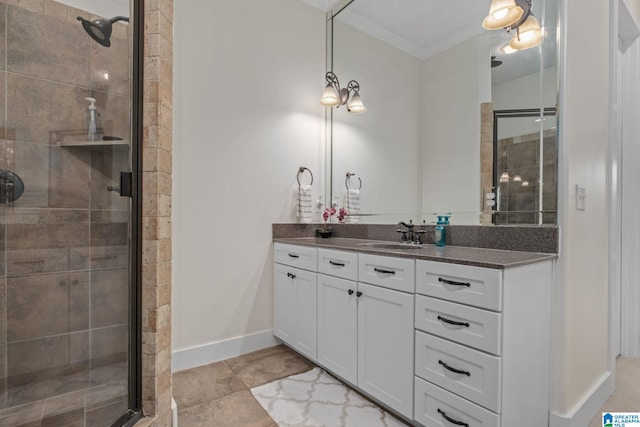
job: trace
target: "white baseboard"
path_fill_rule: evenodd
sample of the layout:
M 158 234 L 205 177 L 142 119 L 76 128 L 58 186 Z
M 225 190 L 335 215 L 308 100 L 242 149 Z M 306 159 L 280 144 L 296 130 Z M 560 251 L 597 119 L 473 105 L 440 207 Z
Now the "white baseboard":
M 279 344 L 279 343 L 273 335 L 273 329 L 207 344 L 200 346 L 179 350 L 172 352 L 172 372 L 175 372 L 212 363 Z
M 600 410 L 615 389 L 615 376 L 610 372 L 606 372 L 601 378 L 587 394 L 567 414 L 559 414 L 551 411 L 549 427 L 584 427 L 589 425 L 593 417 L 600 414 Z

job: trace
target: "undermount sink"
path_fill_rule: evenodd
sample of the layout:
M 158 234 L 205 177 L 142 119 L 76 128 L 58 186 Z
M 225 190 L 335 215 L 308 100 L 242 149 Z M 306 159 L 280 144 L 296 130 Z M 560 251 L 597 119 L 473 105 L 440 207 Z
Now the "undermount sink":
M 422 248 L 422 246 L 416 244 L 404 243 L 382 242 L 371 242 L 367 243 L 359 243 L 358 245 L 359 247 L 375 249 L 401 250 L 418 250 Z

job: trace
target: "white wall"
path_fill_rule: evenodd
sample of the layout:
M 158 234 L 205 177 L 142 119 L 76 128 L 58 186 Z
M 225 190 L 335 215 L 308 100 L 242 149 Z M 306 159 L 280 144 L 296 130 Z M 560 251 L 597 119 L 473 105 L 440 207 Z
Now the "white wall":
M 343 106 L 333 111 L 333 195 L 344 196 L 346 172 L 356 173 L 363 183 L 361 194 L 361 213 L 405 213 L 407 221 L 410 214 L 417 212 L 417 166 L 416 161 L 419 125 L 419 60 L 337 20 L 334 26 L 334 70 L 344 88 L 351 79 L 357 80 L 361 88 L 360 95 L 368 109 L 366 113 L 355 115 L 348 113 Z M 366 222 L 369 218 L 361 217 L 360 222 Z M 377 216 L 374 222 L 380 222 L 381 218 Z M 395 221 L 400 219 L 396 214 Z M 339 197 L 341 205 L 343 197 Z
M 586 9 L 580 2 L 564 1 L 565 13 L 563 46 L 565 65 L 561 80 L 559 161 L 559 211 L 558 220 L 561 230 L 560 253 L 557 267 L 554 328 L 552 425 L 586 425 L 599 409 L 599 405 L 593 409 L 586 408 L 585 401 L 607 381 L 608 330 L 607 235 L 608 212 L 607 203 L 607 176 L 609 81 L 609 2 L 592 2 Z M 575 211 L 575 184 L 585 185 L 587 190 L 586 211 Z
M 273 285 L 271 223 L 295 221 L 294 195 L 298 167 L 303 165 L 313 170 L 316 195 L 324 179 L 321 172 L 323 153 L 324 108 L 319 103 L 324 75 L 325 21 L 323 13 L 297 0 L 244 0 L 226 1 L 193 0 L 175 2 L 174 85 L 173 250 L 172 341 L 174 353 L 190 349 L 211 348 L 211 344 L 272 329 Z M 212 359 L 221 354 L 209 354 Z
M 480 200 L 480 104 L 491 100 L 490 64 L 487 58 L 490 51 L 490 37 L 471 39 L 426 60 L 422 64 L 422 107 L 421 125 L 422 151 L 420 155 L 423 191 L 422 212 L 453 212 L 452 223 L 478 223 Z
M 544 108 L 555 107 L 557 100 L 557 67 L 553 66 L 543 70 L 542 85 L 540 71 L 524 77 L 509 81 L 492 87 L 492 101 L 494 110 L 521 109 Z M 503 138 L 537 132 L 540 130 L 540 124 L 532 118 L 523 119 L 501 120 L 499 127 L 500 133 L 499 137 Z M 548 118 L 548 123 L 545 122 L 545 129 L 555 126 L 553 119 Z

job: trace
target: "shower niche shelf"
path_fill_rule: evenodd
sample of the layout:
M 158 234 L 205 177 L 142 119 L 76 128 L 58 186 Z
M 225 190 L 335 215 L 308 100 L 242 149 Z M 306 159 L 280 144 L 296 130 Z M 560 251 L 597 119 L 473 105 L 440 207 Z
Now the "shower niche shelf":
M 82 138 L 87 135 L 85 129 L 68 129 L 66 130 L 57 130 L 49 132 L 49 140 L 52 145 L 56 145 L 60 147 L 73 147 L 95 149 L 104 149 L 122 147 L 129 147 L 129 141 L 122 139 L 112 139 L 115 137 L 111 137 L 105 140 L 103 139 L 94 141 L 90 141 Z M 103 134 L 103 128 L 98 129 L 100 134 Z
M 129 142 L 126 140 L 112 140 L 108 141 L 66 141 L 58 142 L 57 145 L 61 147 L 73 147 L 96 148 L 103 148 L 123 146 L 128 146 Z

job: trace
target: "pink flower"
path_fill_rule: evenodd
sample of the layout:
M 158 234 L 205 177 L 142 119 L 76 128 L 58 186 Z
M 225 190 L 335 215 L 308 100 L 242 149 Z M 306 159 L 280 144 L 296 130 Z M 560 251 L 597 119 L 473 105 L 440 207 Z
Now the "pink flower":
M 339 222 L 340 223 L 344 223 L 345 219 L 345 218 L 348 214 L 347 210 L 344 208 L 340 208 L 338 214 L 337 218 Z

